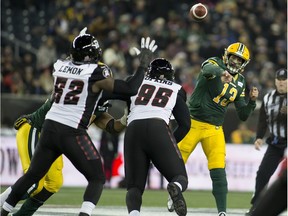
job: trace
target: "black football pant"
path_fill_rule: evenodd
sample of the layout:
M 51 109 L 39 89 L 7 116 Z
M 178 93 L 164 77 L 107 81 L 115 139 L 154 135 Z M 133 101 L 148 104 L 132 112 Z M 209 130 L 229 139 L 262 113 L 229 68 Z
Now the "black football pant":
M 275 181 L 271 184 L 267 190 L 262 191 L 258 200 L 255 206 L 255 208 L 251 215 L 252 216 L 275 216 L 280 214 L 284 212 L 287 208 L 287 168 L 286 168 Z
M 26 174 L 23 175 L 12 187 L 12 191 L 6 201 L 10 206 L 15 206 L 28 189 L 35 183 L 39 181 L 47 172 L 54 161 L 62 154 L 64 154 L 80 172 L 84 175 L 88 182 L 84 196 L 84 201 L 90 201 L 96 205 L 101 195 L 105 179 L 100 156 L 87 133 L 86 130 L 78 130 L 56 122 L 49 120 L 45 120 L 45 122 L 40 137 L 39 143 L 38 143 L 29 168 Z
M 144 119 L 142 120 L 135 120 L 130 123 L 126 129 L 124 140 L 125 177 L 127 182 L 127 188 L 128 190 L 126 198 L 127 207 L 129 212 L 132 210 L 140 210 L 142 200 L 141 197 L 145 188 L 147 176 L 151 161 L 161 174 L 166 178 L 168 182 L 177 181 L 182 185 L 182 191 L 186 190 L 188 183 L 186 169 L 184 163 L 172 132 L 164 120 L 156 119 Z
M 257 172 L 255 190 L 254 194 L 252 198 L 251 203 L 253 205 L 256 203 L 261 192 L 266 186 L 268 183 L 271 177 L 274 173 L 282 159 L 283 159 L 284 153 L 284 149 L 278 148 L 274 146 L 270 145 L 269 144 Z

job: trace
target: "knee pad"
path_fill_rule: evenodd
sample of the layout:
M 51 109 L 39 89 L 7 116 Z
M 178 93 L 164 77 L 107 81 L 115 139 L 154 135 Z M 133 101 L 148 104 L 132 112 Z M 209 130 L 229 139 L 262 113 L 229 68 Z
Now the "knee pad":
M 175 176 L 171 181 L 172 182 L 176 182 L 180 183 L 182 187 L 182 191 L 185 191 L 186 190 L 188 185 L 188 181 L 187 177 L 182 175 L 177 175 L 179 176 Z
M 128 210 L 129 214 L 132 210 L 136 210 L 140 211 L 140 208 L 142 204 L 142 194 L 141 190 L 135 187 L 128 189 L 128 190 L 126 194 L 126 203 Z

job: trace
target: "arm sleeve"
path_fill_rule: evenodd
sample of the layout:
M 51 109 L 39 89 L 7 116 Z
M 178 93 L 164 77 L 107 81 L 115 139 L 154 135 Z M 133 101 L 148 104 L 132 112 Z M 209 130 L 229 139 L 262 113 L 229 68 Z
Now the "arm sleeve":
M 47 113 L 50 109 L 52 105 L 53 101 L 54 100 L 50 98 L 49 97 L 41 107 L 31 114 L 31 117 L 34 118 L 40 119 L 40 122 L 44 122 L 45 118 L 45 117 Z M 33 118 L 32 121 L 34 120 Z
M 174 131 L 174 136 L 176 140 L 177 143 L 181 141 L 185 136 L 188 132 L 190 128 L 191 123 L 189 110 L 183 97 L 183 93 L 182 89 L 181 89 L 178 94 L 176 103 L 172 112 L 178 125 Z M 185 92 L 185 96 L 186 98 L 186 94 Z
M 259 113 L 258 123 L 257 128 L 256 135 L 256 139 L 259 138 L 263 138 L 266 132 L 267 128 L 266 114 L 264 106 L 264 103 L 262 103 Z
M 244 97 L 242 99 L 234 103 L 234 104 L 236 108 L 237 114 L 240 120 L 242 121 L 246 121 L 250 115 L 254 110 L 256 107 L 256 102 L 251 100 L 250 100 L 246 105 Z
M 139 86 L 140 86 L 142 82 L 144 77 L 144 73 L 146 69 L 145 67 L 141 66 L 139 66 L 136 72 L 131 78 L 126 81 L 122 80 L 115 80 L 114 82 L 114 86 L 113 93 L 118 94 L 122 94 L 131 96 L 137 94 Z
M 217 62 L 212 59 L 209 59 L 207 60 L 202 64 L 201 69 L 202 67 L 202 72 L 203 76 L 207 78 L 207 79 L 211 79 L 215 77 L 216 76 L 221 76 L 224 71 L 224 69 L 223 69 L 219 66 Z

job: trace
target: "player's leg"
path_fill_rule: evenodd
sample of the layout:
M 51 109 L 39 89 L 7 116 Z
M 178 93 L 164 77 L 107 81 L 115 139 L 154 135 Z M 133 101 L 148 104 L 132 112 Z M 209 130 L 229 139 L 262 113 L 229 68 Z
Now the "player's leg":
M 210 172 L 210 176 L 212 181 L 212 193 L 215 199 L 219 215 L 226 215 L 227 199 L 227 194 L 228 190 L 226 174 L 225 167 L 225 162 L 226 150 L 224 133 L 222 127 L 212 125 L 203 123 L 203 126 L 205 126 L 205 137 L 202 141 L 202 147 L 206 156 L 208 160 L 208 168 Z
M 12 191 L 5 202 L 1 211 L 1 216 L 5 216 L 12 211 L 15 206 L 28 189 L 36 182 L 37 182 L 45 175 L 56 158 L 60 156 L 60 153 L 57 153 L 50 148 L 53 146 L 51 142 L 47 143 L 48 138 L 54 137 L 48 132 L 42 132 L 40 139 L 34 154 L 32 158 L 30 166 L 27 172 L 20 178 L 16 182 L 12 187 Z
M 173 202 L 173 206 L 175 210 L 178 215 L 187 215 L 187 209 L 185 200 L 182 194 L 187 188 L 188 183 L 188 179 L 186 170 L 185 165 L 180 152 L 178 148 L 177 144 L 173 136 L 173 133 L 164 121 L 157 120 L 153 120 L 152 124 L 149 127 L 150 133 L 149 142 L 152 143 L 150 147 L 149 155 L 152 161 L 155 166 L 163 176 L 167 179 L 168 183 L 167 189 Z M 157 134 L 161 134 L 161 136 L 157 136 Z
M 91 139 L 84 129 L 79 135 L 79 131 L 75 129 L 72 129 L 66 126 L 62 126 L 64 131 L 66 130 L 68 134 L 63 134 L 61 138 L 61 150 L 65 156 L 69 159 L 78 171 L 84 175 L 88 182 L 83 198 L 83 200 L 79 215 L 90 215 L 100 199 L 105 181 L 105 177 L 102 164 L 101 157 L 99 153 L 95 147 Z M 78 132 L 78 135 L 72 135 Z
M 142 195 L 144 191 L 149 168 L 150 164 L 150 161 L 143 149 L 143 145 L 148 144 L 145 141 L 147 134 L 146 134 L 142 124 L 137 121 L 133 121 L 126 129 L 124 140 L 124 152 L 125 176 L 127 188 L 126 199 L 126 204 L 128 212 L 130 216 L 136 216 L 140 215 L 140 210 L 142 203 Z M 142 144 L 143 140 L 145 143 Z
M 264 216 L 262 215 L 269 216 L 279 215 L 282 213 L 287 209 L 287 160 L 286 162 L 286 166 L 279 175 L 277 179 L 273 182 L 271 184 L 268 188 L 267 190 L 262 190 L 261 194 L 258 199 L 257 203 L 255 204 L 253 212 L 251 212 L 251 216 Z
M 280 149 L 276 147 L 268 145 L 268 147 L 263 157 L 258 170 L 257 172 L 256 179 L 255 191 L 251 200 L 252 205 L 250 209 L 246 214 L 246 215 L 250 215 L 254 208 L 253 206 L 254 206 L 257 201 L 259 196 L 262 191 L 267 185 L 271 177 L 277 168 L 284 155 L 284 149 Z
M 21 163 L 23 171 L 23 173 L 26 173 L 30 165 L 32 156 L 34 153 L 39 137 L 39 131 L 28 123 L 25 123 L 21 125 L 16 134 L 16 138 L 17 148 Z M 29 197 L 32 193 L 36 194 L 37 193 L 42 189 L 43 185 L 44 179 L 41 179 L 40 181 L 32 186 L 22 198 L 23 199 L 25 199 Z M 11 191 L 11 187 L 9 187 L 2 193 L 0 197 L 1 203 L 1 208 Z
M 17 212 L 12 215 L 15 216 L 22 216 L 20 215 L 30 216 L 34 214 L 37 210 L 37 209 L 43 205 L 45 201 L 49 199 L 54 193 L 58 192 L 61 187 L 63 183 L 63 177 L 62 173 L 63 165 L 63 158 L 64 157 L 60 156 L 54 162 L 45 176 L 44 186 L 41 191 L 25 200 L 25 201 L 21 207 Z
M 190 129 L 184 138 L 178 143 L 178 147 L 181 153 L 181 154 L 185 164 L 186 163 L 190 155 L 194 150 L 199 142 L 200 142 L 202 135 L 202 131 L 200 125 L 201 127 L 201 122 L 191 119 L 191 127 Z
M 3 205 L 7 198 L 11 192 L 12 190 L 11 186 L 9 187 L 4 191 L 0 194 L 0 207 L 1 209 Z
M 181 153 L 181 154 L 185 164 L 186 163 L 191 153 L 193 152 L 197 145 L 200 141 L 203 133 L 202 134 L 201 126 L 200 122 L 199 122 L 195 120 L 191 119 L 191 127 L 189 131 L 183 139 L 178 143 L 178 147 Z M 172 200 L 170 196 L 168 196 L 167 207 L 170 212 L 174 211 L 173 201 Z

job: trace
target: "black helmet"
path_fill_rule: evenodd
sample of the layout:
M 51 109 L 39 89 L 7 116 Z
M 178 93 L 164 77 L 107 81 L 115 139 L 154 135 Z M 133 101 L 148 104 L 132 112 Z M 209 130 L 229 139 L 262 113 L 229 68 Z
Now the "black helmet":
M 172 66 L 169 61 L 163 58 L 157 58 L 153 60 L 148 67 L 148 76 L 152 78 L 165 79 L 173 81 L 174 79 L 174 70 Z
M 81 63 L 88 62 L 93 62 L 95 63 L 99 61 L 101 57 L 102 53 L 102 51 L 100 47 L 98 42 L 95 37 L 89 34 L 81 34 L 83 35 L 78 35 L 73 41 L 71 49 L 71 53 L 73 62 Z M 88 56 L 90 58 L 86 59 L 84 59 Z

